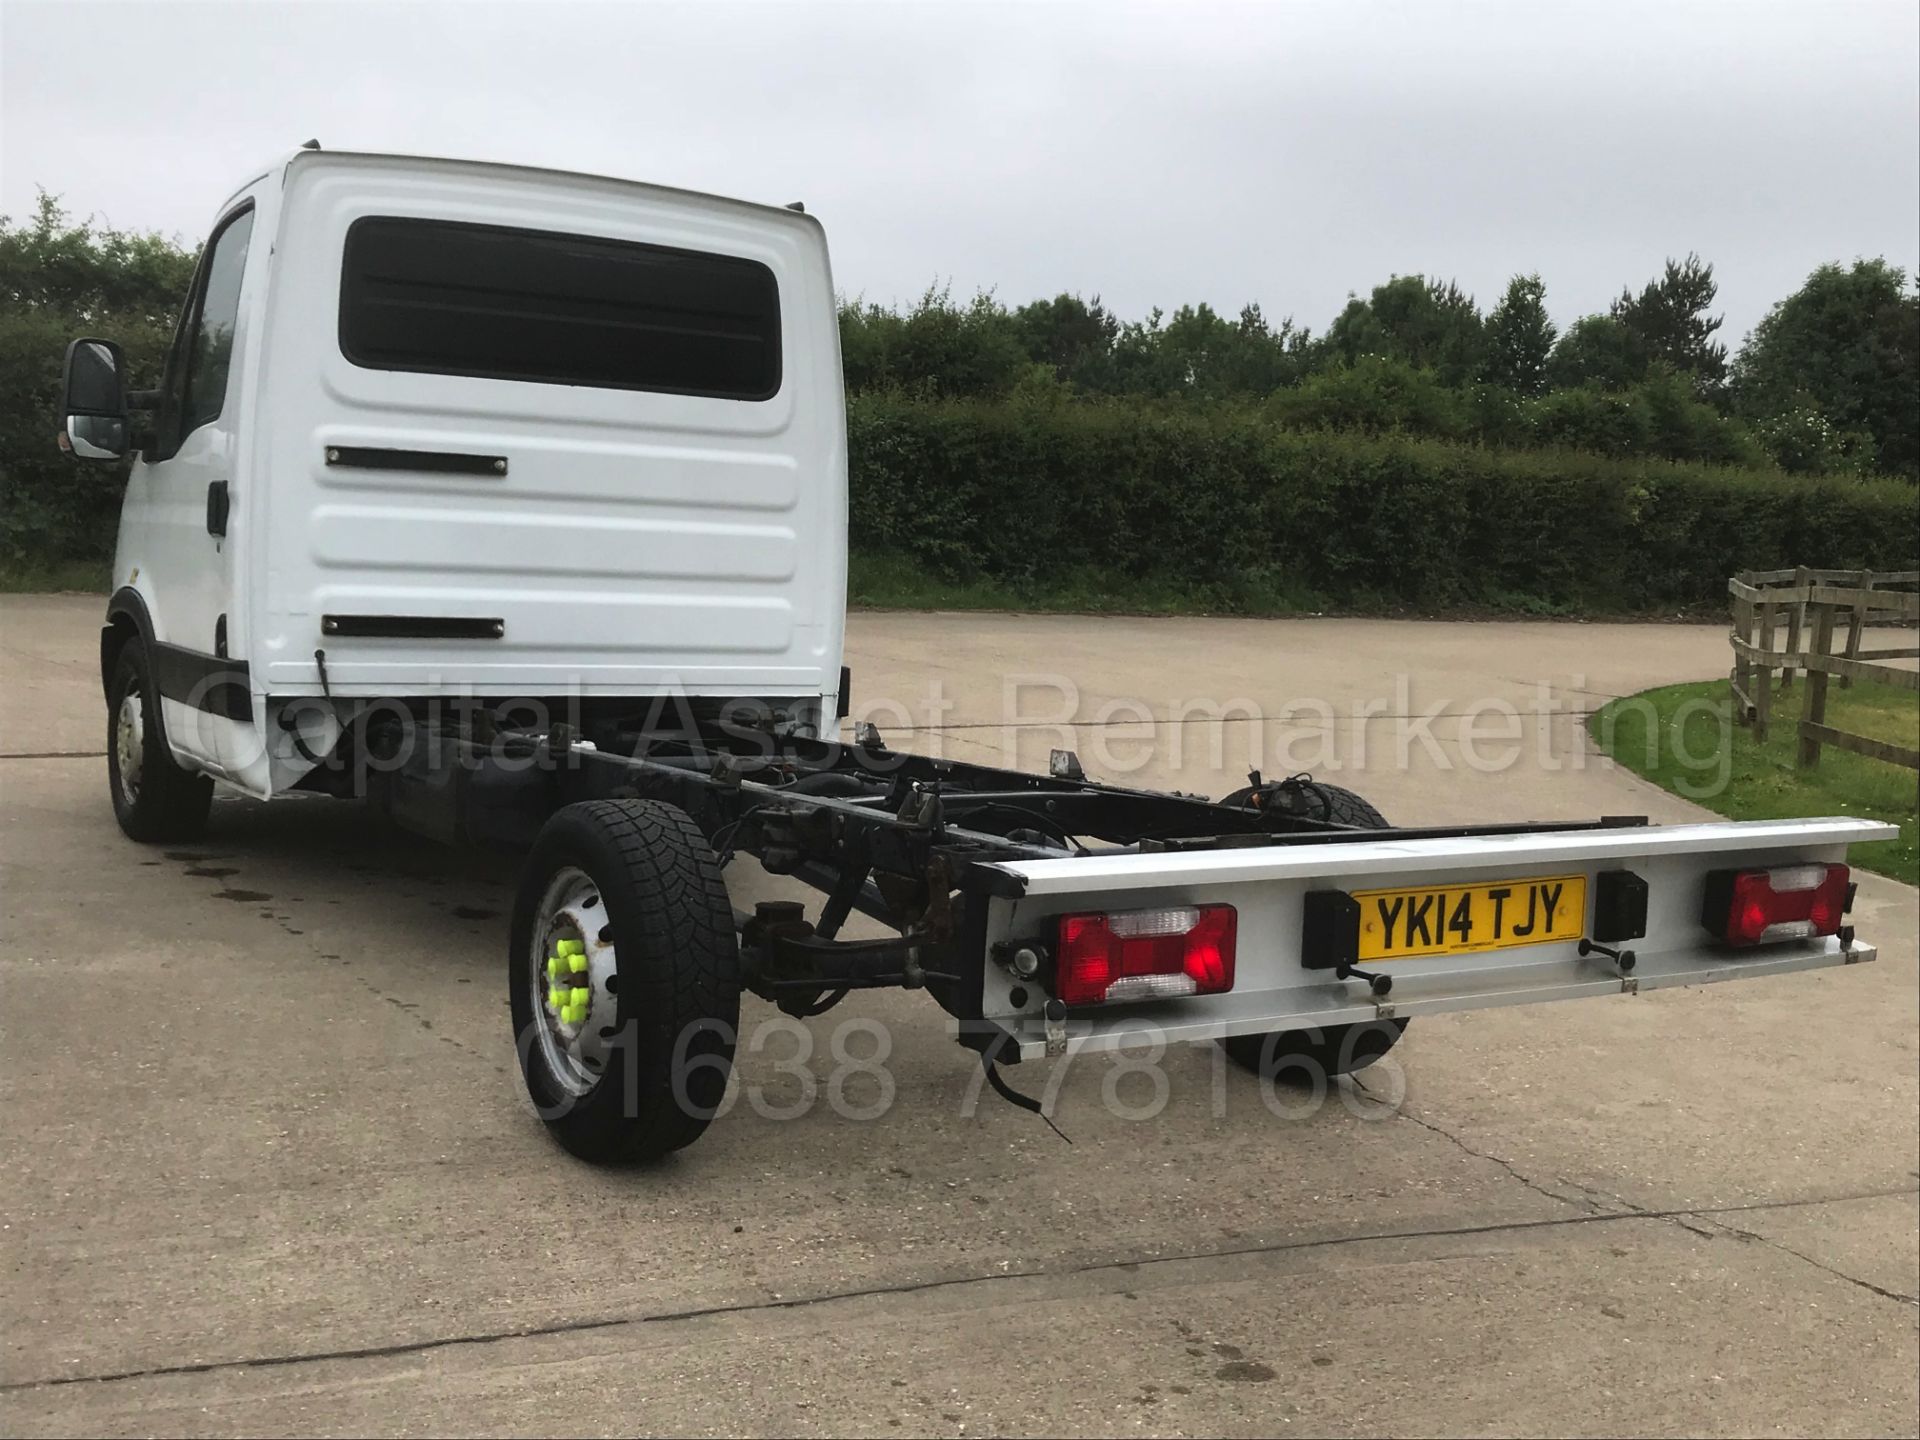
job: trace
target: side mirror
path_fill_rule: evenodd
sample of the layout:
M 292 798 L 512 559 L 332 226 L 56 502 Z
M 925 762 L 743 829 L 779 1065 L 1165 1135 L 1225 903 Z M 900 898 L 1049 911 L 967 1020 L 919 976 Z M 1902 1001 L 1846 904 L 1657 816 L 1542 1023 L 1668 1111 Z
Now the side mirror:
M 128 410 L 124 376 L 124 360 L 120 347 L 110 341 L 88 338 L 72 341 L 67 350 L 63 381 L 61 449 L 82 459 L 117 460 L 128 453 Z

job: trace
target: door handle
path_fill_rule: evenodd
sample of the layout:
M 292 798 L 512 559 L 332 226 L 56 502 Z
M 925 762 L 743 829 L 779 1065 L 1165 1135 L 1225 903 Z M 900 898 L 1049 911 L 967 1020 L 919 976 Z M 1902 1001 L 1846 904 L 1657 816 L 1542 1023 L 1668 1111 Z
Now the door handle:
M 226 536 L 230 507 L 229 486 L 227 480 L 209 482 L 206 499 L 206 529 L 209 534 L 216 537 Z

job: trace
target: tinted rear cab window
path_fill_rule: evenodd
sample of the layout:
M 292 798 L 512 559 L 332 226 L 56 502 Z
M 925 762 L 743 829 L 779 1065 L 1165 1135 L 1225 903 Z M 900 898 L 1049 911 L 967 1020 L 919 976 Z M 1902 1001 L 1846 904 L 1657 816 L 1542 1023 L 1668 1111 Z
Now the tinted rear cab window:
M 758 261 L 634 242 L 435 220 L 369 216 L 353 223 L 346 240 L 339 323 L 341 352 L 353 363 L 368 368 L 755 400 L 768 399 L 779 390 L 781 369 L 778 291 L 773 272 Z

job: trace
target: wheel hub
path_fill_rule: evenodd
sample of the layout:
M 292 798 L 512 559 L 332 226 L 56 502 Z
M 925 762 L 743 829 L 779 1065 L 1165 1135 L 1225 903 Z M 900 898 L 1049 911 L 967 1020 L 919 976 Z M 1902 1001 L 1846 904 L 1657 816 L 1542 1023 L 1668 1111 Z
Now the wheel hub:
M 617 957 L 604 899 L 597 884 L 582 871 L 569 866 L 555 874 L 547 889 L 533 933 L 530 960 L 537 1037 L 551 1073 L 570 1093 L 583 1094 L 595 1084 L 608 1063 L 617 1034 Z
M 115 731 L 115 759 L 122 790 L 130 804 L 138 800 L 144 755 L 144 726 L 139 693 L 131 688 L 123 696 L 117 712 Z

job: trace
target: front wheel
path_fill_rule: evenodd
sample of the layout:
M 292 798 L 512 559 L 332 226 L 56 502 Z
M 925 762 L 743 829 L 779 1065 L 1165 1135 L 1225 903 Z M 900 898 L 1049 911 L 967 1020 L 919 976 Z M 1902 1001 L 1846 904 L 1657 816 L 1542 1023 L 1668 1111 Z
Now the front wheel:
M 198 839 L 206 827 L 212 796 L 212 779 L 186 770 L 174 760 L 165 733 L 160 697 L 143 644 L 132 638 L 123 645 L 115 661 L 108 690 L 107 762 L 110 792 L 117 821 L 128 838 L 145 843 Z
M 509 1001 L 526 1088 L 549 1131 L 571 1154 L 595 1162 L 656 1159 L 697 1139 L 720 1107 L 731 1067 L 739 1016 L 740 966 L 733 917 L 719 863 L 691 816 L 673 805 L 652 800 L 614 799 L 567 805 L 547 820 L 526 862 L 515 903 L 509 955 Z

